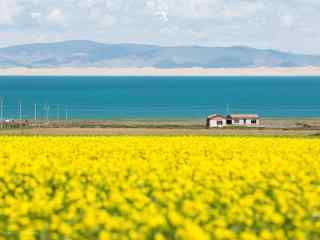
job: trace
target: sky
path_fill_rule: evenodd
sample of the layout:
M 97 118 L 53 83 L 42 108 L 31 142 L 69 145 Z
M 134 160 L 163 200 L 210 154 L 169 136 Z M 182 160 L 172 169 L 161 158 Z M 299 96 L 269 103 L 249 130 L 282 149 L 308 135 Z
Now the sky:
M 320 0 L 0 0 L 0 47 L 29 43 L 48 42 L 70 40 L 90 40 L 107 43 L 135 43 L 154 44 L 166 46 L 189 45 L 212 46 L 247 46 L 266 49 L 274 49 L 299 53 L 320 54 Z

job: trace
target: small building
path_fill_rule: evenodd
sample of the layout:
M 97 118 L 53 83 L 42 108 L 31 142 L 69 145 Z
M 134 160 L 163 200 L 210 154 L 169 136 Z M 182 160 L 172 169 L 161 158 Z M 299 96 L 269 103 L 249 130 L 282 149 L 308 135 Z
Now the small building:
M 225 116 L 217 114 L 212 115 L 208 116 L 207 121 L 207 127 L 211 128 L 215 127 L 234 126 L 256 126 L 260 125 L 260 120 L 258 115 L 256 114 L 232 114 Z
M 213 128 L 214 127 L 223 127 L 227 125 L 227 120 L 224 116 L 216 114 L 214 114 L 209 116 L 208 115 L 207 122 L 207 127 Z
M 258 125 L 260 124 L 260 120 L 258 115 L 256 114 L 230 114 L 232 115 L 228 115 L 227 118 L 228 123 L 235 126 L 253 126 Z

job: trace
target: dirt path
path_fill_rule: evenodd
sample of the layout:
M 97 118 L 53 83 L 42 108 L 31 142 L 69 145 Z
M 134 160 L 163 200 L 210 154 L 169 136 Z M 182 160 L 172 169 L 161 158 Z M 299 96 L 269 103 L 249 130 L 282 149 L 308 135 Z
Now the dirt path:
M 53 121 L 49 122 L 30 122 L 29 128 L 24 128 L 0 129 L 0 135 L 110 135 L 195 135 L 240 135 L 269 136 L 320 136 L 320 118 L 306 119 L 291 119 L 262 119 L 260 128 L 235 128 L 213 129 L 207 129 L 205 126 L 205 120 L 201 119 L 188 120 L 184 119 L 172 120 L 122 120 L 100 121 L 63 121 L 57 122 Z
M 311 136 L 320 135 L 320 130 L 301 130 L 289 129 L 283 130 L 279 129 L 169 129 L 147 128 L 42 128 L 38 129 L 34 128 L 32 129 L 9 129 L 0 131 L 0 135 L 68 135 L 104 135 L 111 136 L 118 135 L 123 136 L 130 135 L 128 136 L 151 135 L 213 135 L 211 136 L 220 135 L 241 135 L 264 136 Z

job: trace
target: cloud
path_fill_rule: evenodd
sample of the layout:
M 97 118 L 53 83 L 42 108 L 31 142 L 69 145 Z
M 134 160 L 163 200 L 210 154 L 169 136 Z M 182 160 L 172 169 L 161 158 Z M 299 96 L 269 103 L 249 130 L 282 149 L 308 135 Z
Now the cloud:
M 14 25 L 18 14 L 21 9 L 19 8 L 14 0 L 1 0 L 0 3 L 0 25 Z
M 116 23 L 116 19 L 111 15 L 106 13 L 101 13 L 100 11 L 96 10 L 95 11 L 91 11 L 88 15 L 88 21 L 89 19 L 92 23 L 92 25 L 95 24 L 96 28 L 99 30 L 104 30 L 109 28 L 115 24 Z
M 257 14 L 263 14 L 262 12 L 266 5 L 262 2 L 252 1 L 240 1 L 242 2 L 224 4 L 223 10 L 222 13 L 226 18 L 232 18 L 230 19 L 239 18 L 251 18 L 255 16 Z
M 282 16 L 281 17 L 281 22 L 284 27 L 286 27 L 290 28 L 294 26 L 295 24 L 295 18 L 292 14 L 288 13 L 287 13 Z
M 54 8 L 50 10 L 46 18 L 49 22 L 62 24 L 64 21 L 64 15 L 61 9 L 57 8 Z
M 37 19 L 41 18 L 42 14 L 39 12 L 31 12 L 30 15 L 32 19 Z
M 166 22 L 169 20 L 168 17 L 169 12 L 169 7 L 167 3 L 165 1 L 161 0 L 149 0 L 146 2 L 146 6 L 150 9 L 152 13 L 160 19 Z

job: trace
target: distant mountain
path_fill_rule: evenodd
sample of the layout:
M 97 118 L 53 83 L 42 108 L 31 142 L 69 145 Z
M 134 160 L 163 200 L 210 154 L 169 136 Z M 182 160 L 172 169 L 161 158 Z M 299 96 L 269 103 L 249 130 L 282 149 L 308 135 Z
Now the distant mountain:
M 167 68 L 185 68 L 192 67 L 215 68 L 231 68 L 274 67 L 320 66 L 320 56 L 288 53 L 272 50 L 262 50 L 246 47 L 200 47 L 196 46 L 176 47 L 164 47 L 152 45 L 126 44 L 106 44 L 89 41 L 78 41 L 21 45 L 4 48 L 0 48 L 0 68 L 23 67 L 36 68 L 71 67 L 144 67 Z

